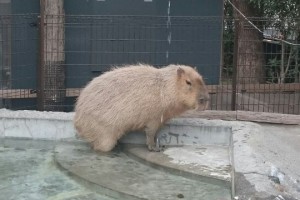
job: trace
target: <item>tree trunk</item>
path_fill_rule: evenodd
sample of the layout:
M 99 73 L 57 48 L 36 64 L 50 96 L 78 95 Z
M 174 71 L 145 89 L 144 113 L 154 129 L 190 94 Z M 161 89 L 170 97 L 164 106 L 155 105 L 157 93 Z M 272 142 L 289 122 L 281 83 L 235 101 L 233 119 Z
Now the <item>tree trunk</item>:
M 238 34 L 238 47 L 236 59 L 237 59 L 237 83 L 242 84 L 260 83 L 264 82 L 265 71 L 264 68 L 265 62 L 263 44 L 263 36 L 261 32 L 253 27 L 243 16 L 234 9 L 234 17 L 240 22 L 236 26 L 236 34 Z M 248 19 L 252 17 L 259 17 L 260 13 L 249 3 L 245 0 L 235 0 L 234 3 L 235 5 Z M 259 27 L 258 25 L 259 21 L 252 21 L 252 23 Z
M 300 72 L 299 53 L 300 53 L 299 51 L 300 47 L 298 47 L 296 48 L 295 63 L 295 83 L 300 83 Z M 297 40 L 296 40 L 299 45 L 300 41 L 300 30 L 298 32 Z M 300 28 L 300 24 L 299 22 L 297 27 L 299 27 Z
M 299 59 L 298 61 L 299 57 L 298 59 L 299 55 L 299 48 L 296 49 L 295 64 L 295 83 L 300 83 L 300 72 Z
M 65 60 L 64 49 L 64 17 L 63 0 L 41 0 L 41 12 L 43 16 L 41 18 L 44 22 L 42 34 L 41 39 L 43 43 L 41 51 L 43 51 L 42 55 L 42 64 L 43 66 L 41 71 L 43 79 L 42 81 L 44 94 L 43 95 L 43 110 L 59 111 L 63 111 L 63 105 L 65 97 L 65 75 L 64 64 Z
M 281 42 L 281 59 L 280 70 L 278 79 L 278 83 L 284 83 L 285 75 L 285 50 L 286 52 L 285 43 L 283 42 Z

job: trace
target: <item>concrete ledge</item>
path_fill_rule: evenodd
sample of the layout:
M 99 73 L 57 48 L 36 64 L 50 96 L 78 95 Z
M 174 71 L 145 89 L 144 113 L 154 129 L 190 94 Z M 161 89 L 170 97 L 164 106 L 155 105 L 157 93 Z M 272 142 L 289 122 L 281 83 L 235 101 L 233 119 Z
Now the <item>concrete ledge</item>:
M 16 111 L 5 109 L 0 109 L 0 119 L 6 118 L 9 119 L 29 119 L 48 120 L 67 121 L 72 121 L 74 114 L 75 113 L 57 112 L 40 111 L 28 110 L 20 110 Z
M 300 115 L 287 114 L 273 113 L 263 112 L 241 111 L 221 111 L 211 110 L 207 110 L 205 111 L 190 111 L 185 113 L 180 117 L 194 118 L 215 119 L 234 121 L 243 121 L 260 122 L 267 123 L 282 124 L 295 125 L 299 125 L 300 123 Z
M 76 133 L 72 121 L 74 113 L 53 112 L 26 111 L 13 111 L 5 109 L 0 109 L 0 137 L 14 137 L 34 139 L 47 139 L 51 140 L 76 139 Z M 172 135 L 175 129 L 171 128 L 177 125 L 184 126 L 184 125 L 201 127 L 200 133 L 201 132 L 219 133 L 221 131 L 227 131 L 225 125 L 228 128 L 232 127 L 225 123 L 221 124 L 215 123 L 211 126 L 208 119 L 240 120 L 245 121 L 249 121 L 264 122 L 282 124 L 300 124 L 300 115 L 291 115 L 271 113 L 259 113 L 243 111 L 192 111 L 184 114 L 178 118 L 172 120 L 161 130 L 162 136 L 160 139 L 161 144 L 165 144 L 169 141 L 163 138 L 163 137 L 171 139 L 170 145 L 175 145 L 183 144 L 181 139 L 177 137 L 184 137 L 184 133 L 181 135 L 176 133 Z M 131 142 L 144 143 L 145 139 L 144 133 L 139 135 L 135 135 L 136 139 L 131 141 L 130 135 L 123 139 L 125 142 L 128 138 Z M 193 144 L 194 140 L 190 140 L 188 143 Z M 165 135 L 166 131 L 167 132 L 172 134 Z M 210 130 L 203 130 L 205 129 L 212 129 Z M 201 120 L 200 118 L 206 118 Z
M 49 112 L 27 111 L 12 111 L 4 109 L 0 109 L 0 137 L 14 137 L 18 138 L 39 139 L 57 140 L 75 138 L 75 131 L 74 127 L 72 123 L 73 113 L 61 113 Z
M 231 190 L 232 172 L 232 167 L 230 161 L 228 152 L 228 148 L 223 146 L 193 146 L 171 147 L 167 147 L 163 152 L 157 153 L 153 152 L 149 152 L 145 146 L 137 145 L 128 145 L 128 144 L 123 147 L 124 152 L 129 156 L 145 164 L 159 169 L 166 170 L 171 173 L 189 178 L 203 181 L 208 182 L 215 184 L 225 185 Z M 179 155 L 177 159 L 172 156 L 175 154 Z M 189 160 L 185 159 L 185 158 L 189 157 Z
M 229 146 L 232 132 L 231 131 L 231 127 L 225 126 L 217 126 L 219 125 L 212 126 L 206 125 L 204 121 L 197 119 L 182 118 L 172 120 L 165 125 L 160 129 L 157 137 L 157 141 L 160 145 L 169 146 L 195 145 L 222 145 Z M 145 144 L 146 140 L 145 133 L 137 132 L 131 132 L 126 135 L 121 139 L 121 143 L 138 144 Z

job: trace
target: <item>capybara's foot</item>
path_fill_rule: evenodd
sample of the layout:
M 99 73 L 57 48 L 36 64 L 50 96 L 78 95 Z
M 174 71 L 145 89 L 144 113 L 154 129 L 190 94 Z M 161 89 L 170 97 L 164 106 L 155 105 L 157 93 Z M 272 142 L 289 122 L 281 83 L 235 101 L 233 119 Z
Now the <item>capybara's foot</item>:
M 148 150 L 152 152 L 158 152 L 163 151 L 163 147 L 159 147 L 150 145 L 148 145 Z

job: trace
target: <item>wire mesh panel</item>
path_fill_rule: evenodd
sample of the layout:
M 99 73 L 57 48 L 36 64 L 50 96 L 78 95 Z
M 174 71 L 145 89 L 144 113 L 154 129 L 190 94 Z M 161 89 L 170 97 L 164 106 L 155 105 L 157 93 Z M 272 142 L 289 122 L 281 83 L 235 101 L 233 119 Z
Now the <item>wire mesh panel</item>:
M 135 64 L 138 62 L 151 63 L 155 65 L 162 65 L 166 64 L 166 48 L 167 44 L 166 35 L 166 18 L 145 17 L 123 16 L 107 16 L 77 17 L 71 16 L 66 18 L 66 22 L 65 26 L 66 32 L 66 53 L 67 71 L 68 75 L 66 84 L 70 87 L 81 87 L 93 77 L 97 76 L 108 70 L 113 66 L 117 66 L 127 64 Z
M 236 23 L 236 32 L 238 40 L 236 62 L 237 75 L 236 79 L 237 85 L 237 109 L 242 110 L 296 114 L 300 114 L 300 100 L 299 95 L 300 91 L 299 72 L 299 53 L 300 48 L 299 39 L 299 33 L 296 33 L 297 29 L 293 29 L 285 33 L 286 25 L 282 25 L 283 21 L 278 24 L 278 19 L 271 19 L 251 18 L 249 19 L 239 19 Z
M 129 64 L 135 64 L 139 62 L 148 63 L 157 66 L 163 66 L 172 63 L 176 63 L 189 64 L 197 67 L 206 77 L 210 76 L 207 81 L 214 83 L 219 83 L 220 58 L 222 21 L 219 17 L 210 19 L 198 17 L 173 17 L 169 20 L 168 17 L 122 16 L 94 16 L 92 17 L 66 17 L 66 22 L 65 26 L 66 32 L 66 58 L 68 67 L 71 77 L 78 78 L 77 70 L 81 71 L 81 76 L 85 76 L 89 79 L 91 74 L 98 75 L 109 69 L 111 66 Z M 87 79 L 81 78 L 74 83 L 71 80 L 69 85 L 74 84 L 81 86 L 86 83 Z M 210 33 L 211 40 L 207 40 L 205 36 Z M 208 59 L 213 56 L 217 59 Z M 204 24 L 208 28 L 202 28 Z M 87 64 L 91 70 L 87 70 Z M 167 24 L 172 22 L 172 25 Z
M 64 111 L 65 89 L 65 54 L 64 50 L 65 42 L 64 16 L 62 12 L 62 7 L 63 1 L 60 1 L 60 4 L 54 8 L 49 9 L 45 9 L 42 13 L 40 23 L 40 60 L 39 77 L 40 75 L 39 84 L 38 97 L 39 109 L 41 110 L 60 111 Z M 58 15 L 52 15 L 46 14 L 50 12 L 54 12 Z
M 36 70 L 38 59 L 38 34 L 37 23 L 38 15 L 0 15 L 0 68 L 1 72 L 0 79 L 0 88 L 1 86 L 0 97 L 1 107 L 9 108 L 28 109 L 36 109 L 36 95 L 34 94 L 36 90 L 36 76 L 37 78 Z
M 65 44 L 66 66 L 66 82 L 67 88 L 81 88 L 92 78 L 101 74 L 108 70 L 113 66 L 118 66 L 141 63 L 150 64 L 159 67 L 165 66 L 169 64 L 184 64 L 193 66 L 198 68 L 205 78 L 208 84 L 218 84 L 220 80 L 220 71 L 222 36 L 222 18 L 218 17 L 168 16 L 65 16 L 65 30 L 66 37 Z M 73 101 L 70 97 L 68 100 Z
M 37 109 L 36 92 L 44 91 L 44 103 L 48 106 L 46 110 L 57 110 L 72 111 L 75 101 L 81 90 L 90 80 L 117 65 L 134 64 L 141 62 L 159 67 L 171 64 L 184 64 L 197 67 L 200 72 L 204 77 L 210 93 L 210 110 L 239 110 L 296 114 L 300 113 L 299 36 L 296 28 L 290 29 L 288 34 L 282 34 L 283 29 L 277 19 L 257 18 L 232 18 L 188 16 L 87 16 L 66 15 L 48 16 L 49 21 L 44 25 L 47 32 L 42 38 L 38 33 L 38 15 L 11 15 L 0 17 L 1 87 L 1 107 L 16 109 Z M 42 75 L 36 73 L 36 69 L 41 66 L 37 64 L 42 56 L 44 58 L 43 69 L 45 82 L 43 88 L 37 88 L 37 79 Z M 44 41 L 43 55 L 38 47 Z

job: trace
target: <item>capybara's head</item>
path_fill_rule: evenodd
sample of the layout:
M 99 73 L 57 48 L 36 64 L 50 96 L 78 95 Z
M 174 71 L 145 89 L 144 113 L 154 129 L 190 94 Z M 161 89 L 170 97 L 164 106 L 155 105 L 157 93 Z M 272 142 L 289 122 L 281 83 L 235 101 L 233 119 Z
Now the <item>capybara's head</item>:
M 178 93 L 179 101 L 185 106 L 190 109 L 196 109 L 200 108 L 204 111 L 206 109 L 208 105 L 209 97 L 208 91 L 205 83 L 202 77 L 197 71 L 197 70 L 191 67 L 187 66 L 178 66 L 177 71 L 177 81 Z

